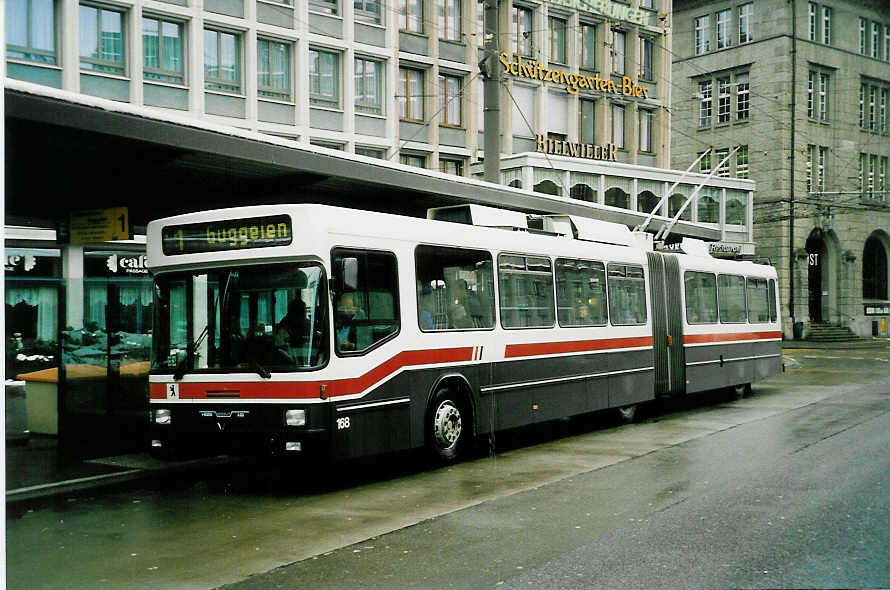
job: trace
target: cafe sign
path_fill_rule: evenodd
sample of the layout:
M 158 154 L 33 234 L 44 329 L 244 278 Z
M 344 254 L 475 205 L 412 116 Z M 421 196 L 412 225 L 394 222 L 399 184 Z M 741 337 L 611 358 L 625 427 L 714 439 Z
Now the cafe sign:
M 538 62 L 531 60 L 524 60 L 519 55 L 515 61 L 510 61 L 508 53 L 502 52 L 498 57 L 504 68 L 504 73 L 517 77 L 540 81 L 564 87 L 568 93 L 575 95 L 581 90 L 597 91 L 627 97 L 648 99 L 649 95 L 646 87 L 637 84 L 629 77 L 623 76 L 620 84 L 607 77 L 600 77 L 598 73 L 592 76 L 579 73 L 569 73 L 564 71 L 552 69 Z

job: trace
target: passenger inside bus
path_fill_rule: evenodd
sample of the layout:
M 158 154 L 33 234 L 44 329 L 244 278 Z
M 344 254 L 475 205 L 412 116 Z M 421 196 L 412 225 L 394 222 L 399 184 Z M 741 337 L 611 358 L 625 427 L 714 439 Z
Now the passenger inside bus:
M 459 329 L 473 328 L 474 324 L 470 310 L 470 298 L 467 283 L 464 279 L 458 279 L 449 282 L 447 288 L 449 296 L 448 315 L 450 328 Z
M 356 320 L 365 319 L 364 312 L 356 305 L 355 296 L 352 292 L 342 293 L 339 299 L 337 306 L 337 327 L 336 332 L 337 346 L 338 350 L 351 351 L 356 350 Z
M 291 361 L 297 361 L 297 355 L 304 345 L 306 330 L 306 305 L 299 296 L 289 303 L 287 313 L 276 327 L 275 336 L 275 347 Z

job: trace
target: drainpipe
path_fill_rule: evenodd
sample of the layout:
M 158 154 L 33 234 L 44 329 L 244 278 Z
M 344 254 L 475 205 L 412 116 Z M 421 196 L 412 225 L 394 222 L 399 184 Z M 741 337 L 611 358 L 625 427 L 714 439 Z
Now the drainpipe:
M 793 332 L 795 321 L 795 255 L 794 251 L 795 197 L 796 133 L 796 70 L 797 44 L 796 21 L 796 9 L 795 0 L 790 0 L 792 31 L 791 40 L 792 46 L 791 50 L 792 72 L 791 83 L 792 87 L 791 96 L 791 118 L 790 133 L 791 137 L 790 176 L 789 227 L 789 285 L 790 289 L 789 302 L 789 309 L 791 320 L 791 326 Z

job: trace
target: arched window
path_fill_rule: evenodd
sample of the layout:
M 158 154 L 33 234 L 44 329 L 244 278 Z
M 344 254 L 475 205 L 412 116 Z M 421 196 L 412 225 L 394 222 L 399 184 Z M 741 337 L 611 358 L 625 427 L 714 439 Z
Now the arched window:
M 517 188 L 522 188 L 522 183 L 520 179 L 513 179 L 509 184 L 510 187 Z
M 544 180 L 534 185 L 534 191 L 540 193 L 559 196 L 561 194 L 558 185 L 554 182 L 550 180 Z
M 570 190 L 570 194 L 571 198 L 589 202 L 593 202 L 595 199 L 595 194 L 592 188 L 588 185 L 579 183 L 572 186 Z
M 605 194 L 605 204 L 610 206 L 624 208 L 629 208 L 629 194 L 620 188 L 614 187 L 608 189 Z
M 863 254 L 863 270 L 862 280 L 863 298 L 884 300 L 888 299 L 888 276 L 887 271 L 888 267 L 886 250 L 883 243 L 878 237 L 873 235 L 866 242 Z
M 675 193 L 670 196 L 668 205 L 669 209 L 669 215 L 672 219 L 684 204 L 687 198 L 686 195 L 679 193 Z M 691 206 L 686 208 L 680 218 L 680 220 L 687 221 L 691 221 Z
M 658 205 L 659 197 L 652 192 L 647 190 L 638 194 L 637 201 L 637 207 L 638 211 L 648 214 Z M 657 210 L 656 214 L 660 214 L 661 212 Z

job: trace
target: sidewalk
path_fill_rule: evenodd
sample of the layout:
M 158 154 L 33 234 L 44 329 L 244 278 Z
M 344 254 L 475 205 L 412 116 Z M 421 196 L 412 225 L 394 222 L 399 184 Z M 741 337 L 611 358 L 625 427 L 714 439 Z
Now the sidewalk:
M 890 338 L 865 338 L 857 340 L 836 342 L 818 342 L 803 340 L 798 341 L 790 340 L 786 340 L 782 342 L 782 350 L 795 349 L 826 350 L 852 350 L 875 349 L 890 349 Z

